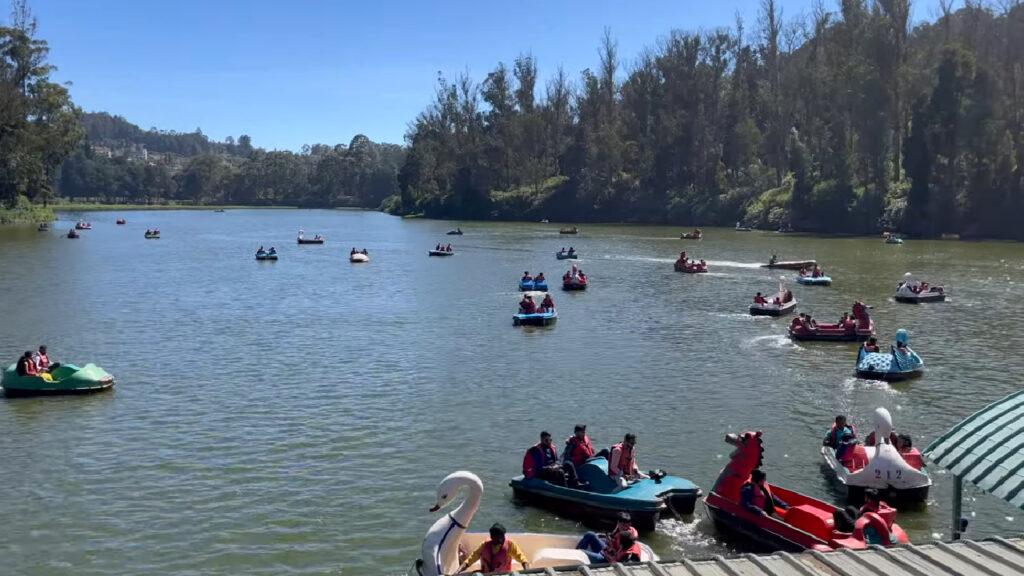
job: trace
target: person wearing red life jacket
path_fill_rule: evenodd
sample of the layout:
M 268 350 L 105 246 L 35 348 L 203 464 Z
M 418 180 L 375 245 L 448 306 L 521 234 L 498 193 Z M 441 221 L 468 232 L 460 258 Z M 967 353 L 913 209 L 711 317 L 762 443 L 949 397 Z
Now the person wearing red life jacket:
M 561 484 L 565 484 L 565 477 L 559 462 L 557 450 L 553 443 L 551 434 L 546 431 L 541 431 L 540 442 L 529 448 L 524 456 L 523 465 L 523 474 L 526 479 L 539 478 Z
M 587 434 L 586 433 L 586 424 L 577 424 L 574 428 L 574 434 L 566 440 L 563 455 L 563 461 L 577 467 L 581 466 L 589 459 L 595 456 L 595 451 Z
M 610 554 L 606 556 L 609 562 L 619 563 L 640 562 L 641 558 L 642 549 L 636 537 L 631 533 L 620 533 L 619 540 L 619 546 L 614 556 Z
M 778 510 L 785 510 L 790 507 L 787 503 L 772 494 L 769 485 L 766 480 L 766 475 L 761 469 L 755 469 L 751 474 L 750 480 L 744 484 L 741 490 L 741 504 L 750 512 L 764 516 L 774 516 Z
M 540 305 L 537 312 L 546 313 L 554 311 L 554 303 L 552 298 L 550 294 L 546 294 Z
M 763 305 L 767 303 L 767 302 L 763 295 L 759 292 L 757 292 L 754 298 L 754 303 L 759 305 Z
M 513 570 L 512 561 L 514 560 L 520 563 L 523 569 L 529 569 L 528 559 L 514 542 L 506 538 L 506 529 L 499 523 L 495 523 L 489 530 L 490 539 L 485 541 L 471 553 L 455 572 L 461 573 L 478 560 L 481 560 L 480 572 L 487 573 L 507 573 Z
M 42 378 L 47 381 L 52 381 L 52 377 L 49 373 L 39 370 L 33 358 L 33 353 L 30 351 L 26 351 L 18 363 L 16 370 L 19 375 L 24 376 L 37 376 Z
M 578 543 L 576 548 L 584 552 L 593 564 L 614 561 L 622 548 L 622 535 L 627 534 L 634 540 L 638 538 L 638 532 L 631 524 L 631 517 L 628 512 L 618 512 L 617 524 L 609 534 L 598 534 L 594 532 L 586 532 Z
M 532 314 L 536 313 L 536 305 L 533 300 L 531 294 L 526 294 L 519 304 L 519 312 L 522 314 Z
M 37 352 L 33 355 L 33 359 L 39 372 L 50 372 L 60 367 L 60 363 L 51 363 L 47 353 L 47 347 L 44 345 L 40 345 Z
M 866 353 L 876 353 L 880 352 L 880 348 L 878 345 L 876 337 L 872 336 L 864 343 L 863 348 Z
M 639 470 L 636 457 L 636 435 L 632 433 L 626 433 L 623 441 L 612 446 L 609 458 L 608 472 L 610 477 L 619 483 L 620 488 L 626 488 L 631 481 L 648 478 L 648 476 Z
M 522 282 L 532 281 L 533 279 L 530 275 L 528 271 L 524 271 L 524 275 L 521 279 Z

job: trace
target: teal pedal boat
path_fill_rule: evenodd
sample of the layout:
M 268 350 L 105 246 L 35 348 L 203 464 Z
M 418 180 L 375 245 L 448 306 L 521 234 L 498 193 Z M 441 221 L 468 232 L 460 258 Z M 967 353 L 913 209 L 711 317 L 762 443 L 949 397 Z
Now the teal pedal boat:
M 603 457 L 596 457 L 589 460 L 577 469 L 577 475 L 580 480 L 589 484 L 585 490 L 558 485 L 540 478 L 525 479 L 521 474 L 510 481 L 515 497 L 519 500 L 551 510 L 559 514 L 593 524 L 615 524 L 619 512 L 628 512 L 632 519 L 632 525 L 641 531 L 653 531 L 661 516 L 689 515 L 693 514 L 696 501 L 703 496 L 700 488 L 687 479 L 669 475 L 636 481 L 620 491 L 617 483 L 607 473 L 608 461 Z
M 15 363 L 5 369 L 0 383 L 6 396 L 27 396 L 73 394 L 84 394 L 108 390 L 114 386 L 114 377 L 94 364 L 90 363 L 82 367 L 69 364 L 62 365 L 51 372 L 52 381 L 48 381 L 40 376 L 18 376 Z

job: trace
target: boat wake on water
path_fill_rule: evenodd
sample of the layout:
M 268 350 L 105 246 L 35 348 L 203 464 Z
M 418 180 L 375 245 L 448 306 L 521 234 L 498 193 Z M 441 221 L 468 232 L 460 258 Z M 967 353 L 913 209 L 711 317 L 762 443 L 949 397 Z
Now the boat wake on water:
M 893 396 L 902 394 L 901 391 L 893 387 L 887 382 L 880 380 L 869 380 L 852 377 L 845 377 L 841 384 L 841 389 L 845 392 L 851 392 L 865 390 L 876 390 L 883 391 Z
M 757 262 L 753 263 L 714 260 L 707 263 L 716 267 L 742 268 L 747 269 L 755 269 L 759 268 L 763 265 Z
M 794 343 L 788 336 L 780 334 L 760 336 L 743 341 L 742 347 L 746 349 L 751 349 L 765 347 L 780 349 L 799 349 L 801 347 Z

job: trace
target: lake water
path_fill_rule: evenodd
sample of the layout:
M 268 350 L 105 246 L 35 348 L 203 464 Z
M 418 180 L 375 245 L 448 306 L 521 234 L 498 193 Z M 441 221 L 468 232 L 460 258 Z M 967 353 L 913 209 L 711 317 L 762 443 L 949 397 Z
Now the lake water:
M 234 210 L 215 212 L 129 212 L 127 226 L 115 226 L 116 213 L 67 214 L 48 234 L 29 228 L 0 228 L 0 356 L 12 362 L 20 352 L 46 342 L 55 361 L 95 362 L 117 377 L 114 392 L 85 397 L 0 400 L 0 556 L 6 574 L 398 574 L 408 569 L 431 522 L 436 484 L 451 471 L 469 469 L 484 479 L 485 495 L 473 529 L 501 521 L 512 530 L 576 532 L 579 525 L 513 502 L 507 480 L 519 472 L 523 452 L 545 428 L 560 442 L 584 421 L 596 445 L 611 445 L 629 430 L 639 434 L 639 464 L 689 477 L 708 491 L 731 448 L 721 440 L 728 431 L 764 430 L 767 470 L 773 482 L 833 501 L 837 495 L 820 469 L 820 440 L 836 412 L 847 413 L 865 431 L 873 408 L 884 405 L 921 448 L 967 415 L 1018 388 L 1024 347 L 1024 244 L 913 241 L 893 247 L 876 238 L 829 239 L 709 228 L 702 242 L 680 241 L 678 228 L 586 225 L 576 237 L 558 235 L 556 223 L 460 223 L 465 237 L 444 236 L 457 223 L 400 219 L 377 213 L 340 211 Z M 785 258 L 816 258 L 835 279 L 832 288 L 792 286 L 802 311 L 833 321 L 857 298 L 871 305 L 881 340 L 906 327 L 929 369 L 923 378 L 897 387 L 852 378 L 855 344 L 792 343 L 784 334 L 788 319 L 751 318 L 745 311 L 755 291 L 772 291 L 780 274 L 756 266 L 774 252 Z M 572 244 L 593 284 L 586 293 L 553 293 L 561 319 L 552 329 L 512 328 L 518 278 L 525 269 L 557 279 L 568 266 L 552 253 Z M 648 540 L 663 557 L 725 552 L 700 506 L 693 519 L 666 522 Z M 971 538 L 1021 532 L 1018 509 L 971 489 L 965 504 Z M 951 479 L 934 469 L 936 483 L 927 511 L 899 515 L 915 542 L 948 535 Z M 892 291 L 906 270 L 948 287 L 947 303 L 916 306 L 893 303 Z M 707 275 L 675 274 L 671 263 L 681 248 L 711 264 Z M 324 246 L 296 246 L 298 228 L 328 237 Z M 61 236 L 79 216 L 95 227 L 73 241 Z M 453 258 L 428 258 L 426 251 L 442 240 L 456 245 Z M 254 262 L 253 253 L 260 244 L 280 251 L 277 263 Z M 353 266 L 346 258 L 351 247 L 368 248 L 372 262 Z M 163 239 L 143 240 L 146 227 L 160 227 Z

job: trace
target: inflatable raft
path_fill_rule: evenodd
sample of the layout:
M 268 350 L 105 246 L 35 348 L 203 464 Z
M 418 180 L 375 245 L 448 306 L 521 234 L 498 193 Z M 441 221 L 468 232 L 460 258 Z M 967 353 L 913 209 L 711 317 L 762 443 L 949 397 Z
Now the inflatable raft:
M 258 251 L 255 256 L 256 261 L 278 261 L 278 255 L 276 252 L 272 252 Z
M 519 287 L 520 291 L 526 292 L 527 291 L 533 291 L 548 292 L 548 286 L 546 280 L 537 281 L 535 278 L 531 280 L 520 280 Z
M 21 376 L 17 374 L 16 365 L 12 364 L 4 372 L 0 383 L 6 396 L 60 395 L 65 394 L 83 394 L 108 390 L 114 386 L 114 379 L 110 374 L 93 364 L 89 363 L 82 367 L 69 364 L 62 365 L 51 372 L 52 381 L 48 381 L 40 376 Z
M 574 252 L 571 253 L 567 252 L 563 252 L 559 251 L 561 252 L 556 252 L 556 257 L 558 260 L 571 259 L 578 259 L 578 253 Z
M 848 503 L 858 505 L 863 502 L 865 489 L 876 489 L 884 501 L 896 504 L 926 502 L 932 481 L 924 466 L 921 453 L 913 447 L 901 451 L 889 441 L 893 430 L 891 415 L 885 408 L 877 408 L 874 414 L 874 430 L 875 446 L 854 445 L 840 462 L 836 456 L 836 449 L 830 446 L 822 446 L 821 452 L 826 464 L 835 478 L 837 483 L 845 489 Z
M 158 231 L 147 231 L 144 235 L 145 240 L 146 239 L 160 239 L 160 232 Z
M 897 345 L 892 346 L 889 352 L 866 352 L 862 346 L 859 350 L 856 365 L 856 375 L 861 378 L 890 381 L 904 380 L 920 376 L 924 370 L 924 362 L 909 346 L 909 334 L 905 329 L 899 329 L 896 334 Z M 899 343 L 903 345 L 901 350 Z
M 607 470 L 608 463 L 604 456 L 590 459 L 577 469 L 577 478 L 589 484 L 586 490 L 564 486 L 539 478 L 526 479 L 521 475 L 512 479 L 510 484 L 517 499 L 548 509 L 565 516 L 588 522 L 615 524 L 619 512 L 624 511 L 630 513 L 632 525 L 641 531 L 654 531 L 659 518 L 693 514 L 696 502 L 702 495 L 701 491 L 693 482 L 681 477 L 665 475 L 655 479 L 645 479 L 634 482 L 624 489 L 618 489 L 618 483 L 609 476 Z
M 454 255 L 454 251 L 438 250 L 430 250 L 428 253 L 429 256 L 450 256 Z
M 772 515 L 762 515 L 749 510 L 741 504 L 741 488 L 751 478 L 751 472 L 762 467 L 763 451 L 762 433 L 758 431 L 726 435 L 726 442 L 736 447 L 704 502 L 710 517 L 718 529 L 734 536 L 744 547 L 773 551 L 798 552 L 808 550 L 866 549 L 869 545 L 866 529 L 871 528 L 885 546 L 909 543 L 909 539 L 901 527 L 895 523 L 896 509 L 886 507 L 877 513 L 869 513 L 858 518 L 852 532 L 844 532 L 837 529 L 835 522 L 838 509 L 831 504 L 779 486 L 770 485 L 771 493 L 789 505 L 787 510 L 778 510 Z

